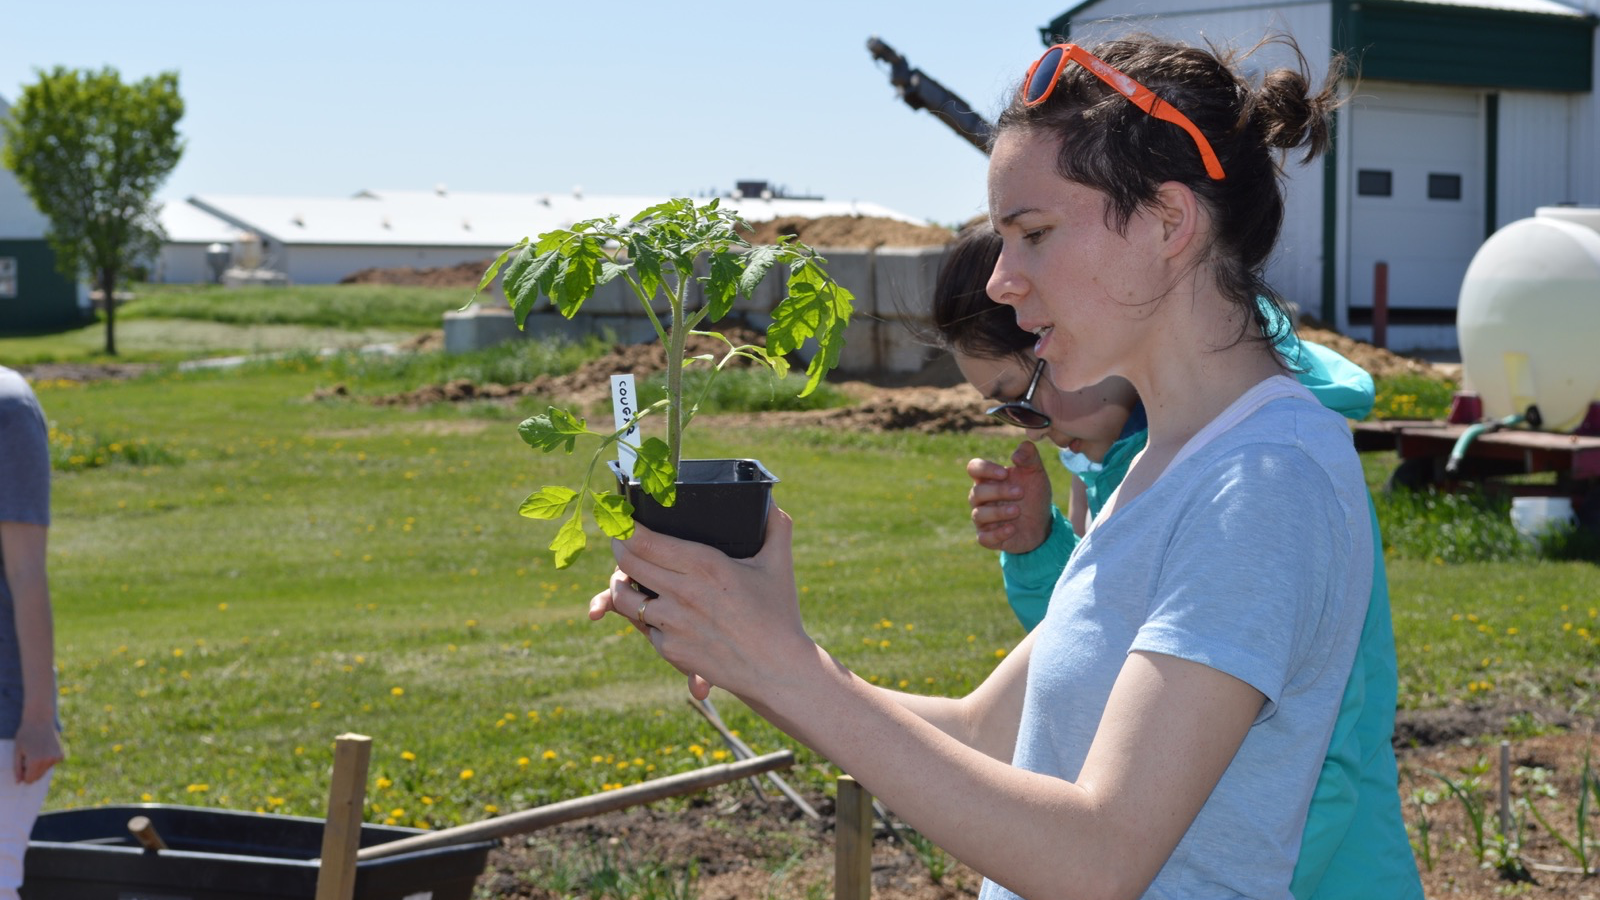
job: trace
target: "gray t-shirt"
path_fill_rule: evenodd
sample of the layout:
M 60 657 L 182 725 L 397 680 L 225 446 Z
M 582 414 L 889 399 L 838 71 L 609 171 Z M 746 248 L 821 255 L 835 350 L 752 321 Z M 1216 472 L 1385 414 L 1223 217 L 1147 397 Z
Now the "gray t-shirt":
M 33 391 L 20 374 L 0 365 L 0 521 L 50 525 L 50 462 L 46 421 Z M 0 740 L 15 737 L 22 711 L 23 689 L 12 593 L 4 577 L 3 560 L 0 556 Z
M 1197 662 L 1242 679 L 1267 699 L 1229 768 L 1147 892 L 1146 898 L 1287 898 L 1307 812 L 1357 646 L 1371 586 L 1373 544 L 1363 476 L 1346 421 L 1306 396 L 1273 399 L 1171 467 L 1157 482 L 1091 530 L 1059 579 L 1046 616 L 1036 630 L 1014 763 L 1023 769 L 1077 779 L 1113 684 L 1130 650 L 1155 652 Z M 979 896 L 991 900 L 1017 896 L 988 881 Z

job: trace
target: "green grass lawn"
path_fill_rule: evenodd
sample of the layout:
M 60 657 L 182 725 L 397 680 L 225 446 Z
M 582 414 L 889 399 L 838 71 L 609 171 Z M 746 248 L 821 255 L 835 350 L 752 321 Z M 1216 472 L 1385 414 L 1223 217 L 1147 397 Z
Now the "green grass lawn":
M 565 476 L 566 460 L 533 453 L 516 436 L 517 412 L 439 408 L 417 411 L 307 398 L 329 375 L 293 361 L 241 371 L 159 376 L 128 382 L 40 386 L 41 399 L 59 434 L 91 435 L 97 445 L 141 445 L 162 464 L 114 463 L 57 474 L 51 548 L 62 702 L 71 758 L 58 773 L 51 806 L 148 800 L 321 814 L 332 737 L 347 730 L 373 735 L 372 818 L 440 826 L 694 767 L 722 751 L 718 737 L 685 705 L 681 679 L 655 658 L 630 627 L 586 621 L 585 606 L 610 569 L 603 547 L 558 573 L 544 548 L 554 529 L 519 517 L 515 509 L 534 486 Z M 869 677 L 922 690 L 961 691 L 976 683 L 1017 636 L 988 555 L 968 539 L 961 458 L 993 449 L 959 437 L 858 439 L 844 455 L 828 433 L 725 433 L 703 426 L 697 433 L 701 454 L 755 453 L 782 476 L 776 496 L 801 521 L 803 595 L 816 636 Z M 729 700 L 723 713 L 760 750 L 787 744 Z M 800 485 L 851 486 L 803 494 Z
M 133 299 L 118 307 L 114 328 L 119 361 L 174 361 L 206 356 L 343 348 L 393 342 L 442 326 L 443 313 L 464 306 L 472 294 L 467 289 L 374 285 L 312 285 L 281 287 L 139 284 L 132 287 Z M 104 319 L 49 335 L 0 336 L 0 361 L 12 363 L 106 361 Z
M 61 449 L 50 544 L 62 711 L 70 757 L 57 774 L 50 807 L 146 801 L 323 815 L 333 737 L 347 731 L 373 736 L 368 819 L 437 828 L 693 768 L 723 753 L 717 734 L 685 704 L 683 681 L 619 620 L 588 623 L 585 606 L 610 571 L 610 555 L 599 541 L 571 570 L 555 571 L 545 548 L 556 526 L 520 518 L 516 507 L 538 485 L 567 482 L 573 461 L 534 453 L 517 438 L 515 422 L 541 406 L 407 409 L 309 397 L 338 380 L 391 388 L 435 370 L 373 370 L 354 358 L 320 360 L 303 355 L 235 370 L 179 374 L 172 370 L 129 381 L 37 386 Z M 798 581 L 812 634 L 866 678 L 920 692 L 959 693 L 978 683 L 1022 633 L 1005 603 L 993 555 L 974 544 L 967 516 L 965 459 L 1009 453 L 1004 438 L 764 429 L 721 432 L 709 418 L 690 437 L 694 456 L 756 455 L 783 479 L 774 496 L 797 520 Z M 1498 561 L 1456 561 L 1411 538 L 1388 553 L 1404 708 L 1513 700 L 1588 712 L 1600 674 L 1600 575 L 1591 563 L 1538 561 L 1528 554 Z M 794 745 L 722 694 L 721 713 L 760 752 Z M 801 763 L 792 778 L 826 788 L 836 772 L 798 747 Z M 1390 461 L 1370 456 L 1369 479 L 1380 486 Z M 1460 528 L 1490 528 L 1462 511 Z

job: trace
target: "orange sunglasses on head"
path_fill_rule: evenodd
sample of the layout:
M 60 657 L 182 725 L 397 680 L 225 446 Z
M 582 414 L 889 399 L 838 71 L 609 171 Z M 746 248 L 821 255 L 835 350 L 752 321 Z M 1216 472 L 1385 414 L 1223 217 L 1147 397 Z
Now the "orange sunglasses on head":
M 1049 98 L 1068 63 L 1075 62 L 1151 116 L 1178 126 L 1187 132 L 1195 142 L 1208 176 L 1214 180 L 1224 180 L 1225 173 L 1211 145 L 1198 128 L 1189 118 L 1156 96 L 1153 92 L 1122 72 L 1075 44 L 1064 43 L 1051 46 L 1029 69 L 1021 90 L 1021 96 L 1025 107 L 1035 107 Z

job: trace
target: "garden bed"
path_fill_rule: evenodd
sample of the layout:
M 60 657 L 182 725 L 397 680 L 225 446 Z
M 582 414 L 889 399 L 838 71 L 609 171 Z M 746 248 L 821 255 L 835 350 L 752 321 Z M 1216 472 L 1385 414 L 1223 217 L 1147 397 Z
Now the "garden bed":
M 683 809 L 643 806 L 509 840 L 491 854 L 489 869 L 478 884 L 481 895 L 512 900 L 552 900 L 572 896 L 621 897 L 629 893 L 588 893 L 595 883 L 633 884 L 633 896 L 687 896 L 708 899 L 833 897 L 833 802 L 824 796 L 807 798 L 824 819 L 812 822 L 776 795 L 764 802 L 742 782 L 698 796 Z M 1426 818 L 1430 852 L 1418 860 L 1428 900 L 1496 900 L 1508 896 L 1600 899 L 1600 877 L 1577 875 L 1574 855 L 1530 814 L 1520 811 L 1521 843 L 1516 854 L 1522 866 L 1497 865 L 1499 733 L 1514 721 L 1579 726 L 1561 713 L 1508 706 L 1401 712 L 1397 726 L 1402 805 L 1414 846 L 1420 839 L 1419 824 Z M 1575 840 L 1578 788 L 1587 752 L 1600 767 L 1600 737 L 1593 733 L 1576 730 L 1511 740 L 1512 798 L 1527 797 L 1563 839 Z M 936 850 L 889 839 L 880 829 L 873 860 L 873 900 L 944 900 L 976 896 L 981 877 Z M 1465 805 L 1434 772 L 1463 786 L 1484 817 L 1485 861 L 1478 860 L 1476 832 Z M 1599 802 L 1590 797 L 1590 834 L 1600 830 Z M 692 892 L 681 890 L 689 866 L 697 868 Z M 640 885 L 653 879 L 658 883 L 655 892 Z

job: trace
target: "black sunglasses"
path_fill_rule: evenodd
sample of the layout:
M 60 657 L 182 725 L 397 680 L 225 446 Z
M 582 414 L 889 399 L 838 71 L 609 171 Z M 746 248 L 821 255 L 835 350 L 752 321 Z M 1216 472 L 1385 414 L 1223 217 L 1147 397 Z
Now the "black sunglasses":
M 1019 399 L 999 404 L 986 410 L 987 414 L 1007 424 L 1027 429 L 1041 429 L 1049 427 L 1051 420 L 1049 416 L 1033 405 L 1032 401 L 1047 362 L 1041 358 L 1037 362 L 1026 390 Z

